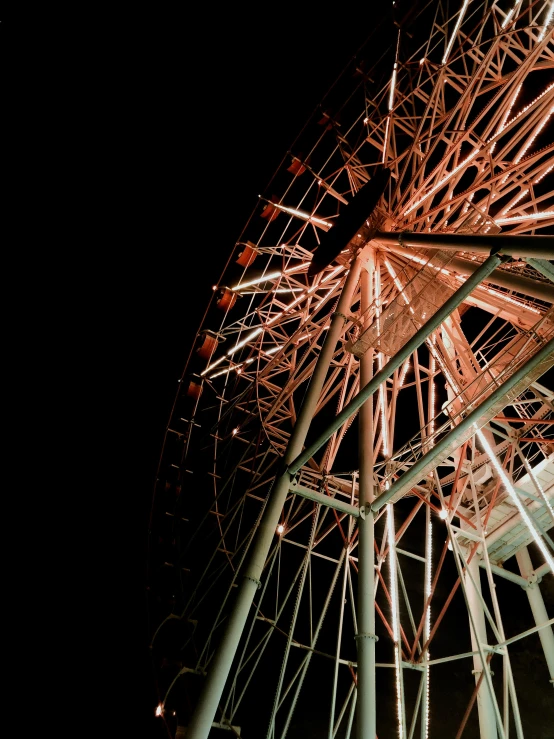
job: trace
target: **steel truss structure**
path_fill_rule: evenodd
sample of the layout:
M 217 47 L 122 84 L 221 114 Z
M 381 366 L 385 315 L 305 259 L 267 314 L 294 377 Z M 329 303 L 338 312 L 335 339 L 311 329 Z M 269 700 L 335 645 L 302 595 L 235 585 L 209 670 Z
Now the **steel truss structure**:
M 526 675 L 514 666 L 514 650 L 524 639 L 542 650 L 536 680 L 554 681 L 554 635 L 543 597 L 553 566 L 554 394 L 548 373 L 554 363 L 554 226 L 552 114 L 554 110 L 552 2 L 466 0 L 455 7 L 442 2 L 413 6 L 390 47 L 379 27 L 330 93 L 321 112 L 306 127 L 271 183 L 271 197 L 261 199 L 216 288 L 182 379 L 165 439 L 153 507 L 150 576 L 154 630 L 152 647 L 162 692 L 159 713 L 189 739 L 205 739 L 225 731 L 239 737 L 461 737 L 467 728 L 483 739 L 539 737 L 534 711 L 520 705 Z M 385 166 L 391 177 L 376 207 L 331 260 L 311 275 L 323 239 L 347 213 L 352 199 Z M 543 708 L 544 732 L 553 709 Z

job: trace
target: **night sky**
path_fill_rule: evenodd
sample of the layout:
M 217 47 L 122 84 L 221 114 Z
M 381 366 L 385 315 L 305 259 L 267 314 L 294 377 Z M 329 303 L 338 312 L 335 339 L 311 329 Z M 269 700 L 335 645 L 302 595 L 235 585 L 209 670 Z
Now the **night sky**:
M 131 42 L 133 58 L 122 63 L 123 80 L 132 84 L 130 124 L 136 157 L 132 157 L 131 189 L 136 196 L 130 240 L 125 240 L 128 259 L 128 279 L 125 288 L 129 325 L 133 333 L 130 352 L 122 363 L 132 376 L 133 397 L 129 403 L 131 451 L 128 498 L 140 514 L 131 517 L 140 550 L 145 548 L 148 513 L 163 436 L 180 376 L 205 308 L 228 256 L 258 200 L 288 149 L 325 93 L 364 40 L 371 14 L 368 6 L 362 23 L 351 23 L 344 13 L 344 4 L 340 19 L 317 11 L 311 17 L 259 8 L 254 13 L 235 6 L 195 8 L 194 17 L 160 14 L 141 20 L 139 37 Z M 126 676 L 129 698 L 122 708 L 141 736 L 166 737 L 159 720 L 153 720 L 154 696 L 147 652 L 146 602 L 144 595 L 145 556 L 138 561 L 139 611 L 131 619 L 137 627 L 136 655 L 141 666 L 136 679 Z
M 352 3 L 341 4 L 332 14 L 294 15 L 277 5 L 273 11 L 262 5 L 249 12 L 235 5 L 194 7 L 194 15 L 173 12 L 134 19 L 126 29 L 119 53 L 103 73 L 113 101 L 106 101 L 105 124 L 118 132 L 111 144 L 116 173 L 107 170 L 108 188 L 114 194 L 109 205 L 119 217 L 115 245 L 117 275 L 114 286 L 117 326 L 108 329 L 114 348 L 105 361 L 117 364 L 120 391 L 115 394 L 118 435 L 125 453 L 117 456 L 119 488 L 112 493 L 123 501 L 123 540 L 129 543 L 127 553 L 118 556 L 114 588 L 130 580 L 137 585 L 130 601 L 126 598 L 118 634 L 109 636 L 110 654 L 121 648 L 121 669 L 104 664 L 103 680 L 113 688 L 107 692 L 116 695 L 119 731 L 108 719 L 103 736 L 168 737 L 153 716 L 155 698 L 149 664 L 145 585 L 147 523 L 158 459 L 175 392 L 203 313 L 228 256 L 257 202 L 258 194 L 269 195 L 265 187 L 297 135 L 330 86 L 364 40 L 371 21 L 371 5 L 362 11 Z M 106 249 L 106 272 L 110 275 L 110 255 Z

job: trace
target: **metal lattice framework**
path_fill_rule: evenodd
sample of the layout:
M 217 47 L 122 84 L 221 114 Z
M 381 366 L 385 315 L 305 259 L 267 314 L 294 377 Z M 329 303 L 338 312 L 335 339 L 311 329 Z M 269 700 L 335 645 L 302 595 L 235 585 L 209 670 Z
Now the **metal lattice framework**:
M 538 718 L 520 695 L 527 675 L 514 661 L 514 650 L 524 639 L 541 648 L 540 685 L 554 681 L 554 635 L 543 597 L 553 567 L 554 393 L 547 374 L 554 363 L 554 198 L 552 193 L 554 85 L 553 2 L 494 2 L 465 1 L 454 8 L 442 2 L 413 7 L 392 44 L 379 27 L 332 90 L 318 116 L 307 125 L 250 220 L 217 287 L 184 374 L 168 426 L 155 493 L 150 564 L 154 653 L 166 722 L 187 726 L 186 738 L 199 739 L 225 730 L 241 738 L 418 736 L 547 737 L 552 705 Z M 314 275 L 308 272 L 324 234 L 331 233 L 354 197 L 385 165 L 392 175 L 377 206 L 333 260 Z

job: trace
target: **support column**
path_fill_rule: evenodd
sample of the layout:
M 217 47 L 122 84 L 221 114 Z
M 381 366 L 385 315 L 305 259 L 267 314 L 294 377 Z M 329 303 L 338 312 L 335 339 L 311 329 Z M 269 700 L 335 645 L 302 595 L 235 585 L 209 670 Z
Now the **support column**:
M 516 553 L 516 557 L 520 571 L 522 576 L 528 580 L 528 587 L 524 588 L 529 600 L 535 623 L 538 626 L 547 622 L 549 619 L 539 587 L 538 581 L 532 581 L 535 574 L 527 547 L 524 547 Z M 550 676 L 550 681 L 554 686 L 554 635 L 552 627 L 550 626 L 538 631 L 548 668 Z
M 370 506 L 374 499 L 373 479 L 374 451 L 373 401 L 368 401 L 359 409 L 359 502 L 360 510 L 365 512 L 358 520 L 358 585 L 357 620 L 358 632 L 356 636 L 358 669 L 357 676 L 357 739 L 376 739 L 376 722 L 375 645 L 376 641 L 375 628 L 375 607 L 374 603 L 375 585 L 374 515 Z M 361 314 L 366 316 L 373 299 L 372 288 L 372 279 L 374 271 L 374 256 L 372 251 L 367 267 L 362 268 L 360 276 L 361 298 Z M 365 386 L 373 377 L 373 350 L 369 350 L 360 360 L 360 387 Z
M 320 353 L 305 398 L 289 441 L 283 462 L 284 472 L 276 479 L 249 553 L 238 588 L 237 596 L 220 643 L 211 661 L 205 683 L 188 729 L 187 739 L 207 739 L 256 591 L 260 585 L 262 571 L 279 523 L 282 509 L 289 491 L 292 477 L 286 468 L 301 452 L 327 373 L 338 340 L 342 334 L 351 306 L 353 293 L 358 281 L 360 269 L 360 258 L 353 261 Z
M 482 646 L 487 644 L 485 617 L 481 599 L 480 573 L 478 560 L 476 554 L 467 567 L 471 577 L 465 576 L 468 605 L 475 625 L 476 635 L 470 625 L 472 651 L 478 651 L 477 638 Z M 492 700 L 486 680 L 482 680 L 477 696 L 477 701 L 480 731 L 480 739 L 498 739 L 495 714 Z M 489 669 L 482 663 L 480 655 L 476 654 L 473 658 L 475 682 L 477 683 L 483 669 Z M 471 579 L 475 582 L 475 587 Z

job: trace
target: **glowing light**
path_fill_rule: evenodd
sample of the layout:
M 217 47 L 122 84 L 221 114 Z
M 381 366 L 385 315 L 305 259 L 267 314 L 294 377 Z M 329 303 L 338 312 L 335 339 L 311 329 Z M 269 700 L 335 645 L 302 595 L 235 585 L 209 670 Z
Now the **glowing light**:
M 475 148 L 471 154 L 464 160 L 460 163 L 438 183 L 434 186 L 421 198 L 403 213 L 405 216 L 414 210 L 418 208 L 421 203 L 438 190 L 452 177 L 465 166 L 481 151 L 479 148 Z
M 452 35 L 449 42 L 445 53 L 442 59 L 442 65 L 446 64 L 451 49 L 459 29 L 464 17 L 467 7 L 469 3 L 469 0 L 465 0 L 461 10 Z
M 521 2 L 521 0 L 516 0 L 515 4 L 514 5 L 505 18 L 502 24 L 502 28 L 503 30 L 510 20 L 516 9 Z
M 316 224 L 322 226 L 326 230 L 330 229 L 333 225 L 332 223 L 316 217 L 308 213 L 296 209 L 271 202 L 271 205 L 280 210 L 300 218 L 308 222 Z
M 550 5 L 547 16 L 544 23 L 543 27 L 538 39 L 539 42 L 542 41 L 552 19 L 554 11 L 554 2 L 551 2 Z
M 383 148 L 383 152 L 382 163 L 384 163 L 385 162 L 386 154 L 388 147 L 388 136 L 390 124 L 390 117 L 387 117 L 385 135 L 385 139 Z
M 505 209 L 501 211 L 500 215 L 504 215 L 518 203 L 529 191 L 529 189 L 522 190 L 519 194 Z
M 397 72 L 397 62 L 395 62 L 393 68 L 389 98 L 388 107 L 389 111 L 393 110 L 394 95 L 396 82 Z
M 528 104 L 513 118 L 507 123 L 505 125 L 503 128 L 506 128 L 516 121 L 518 119 L 528 110 L 533 106 L 549 92 L 554 87 L 554 83 L 552 83 L 546 87 L 544 91 L 537 96 L 533 101 Z M 491 138 L 489 141 L 493 140 Z
M 497 223 L 509 223 L 516 222 L 524 220 L 540 220 L 552 217 L 554 216 L 554 211 L 546 211 L 538 213 L 533 213 L 497 219 L 496 220 Z
M 276 530 L 278 535 L 282 535 L 283 534 L 285 529 L 284 525 L 280 524 L 279 523 Z
M 439 517 L 443 520 L 446 520 L 448 516 L 448 514 L 447 510 L 443 509 L 441 509 L 439 513 Z
M 162 716 L 163 712 L 163 705 L 159 703 L 155 710 L 155 714 L 157 717 Z
M 227 357 L 231 357 L 237 351 L 242 348 L 254 338 L 260 334 L 263 330 L 260 326 L 253 331 L 244 339 L 236 344 L 233 348 L 228 351 L 226 355 Z
M 522 503 L 518 495 L 493 451 L 481 430 L 475 427 L 477 435 L 483 447 L 512 500 L 526 524 L 536 543 L 543 555 L 551 570 L 554 571 L 554 560 L 545 545 L 542 538 L 538 533 L 532 522 L 526 507 Z
M 411 361 L 409 358 L 404 362 L 399 379 L 399 386 L 402 387 L 405 380 L 407 374 L 410 368 Z
M 245 283 L 238 284 L 231 288 L 231 290 L 236 291 L 268 281 L 276 278 L 282 275 L 282 271 L 275 271 L 277 272 L 272 272 L 266 275 L 250 281 Z
M 200 376 L 203 376 L 208 372 L 217 366 L 225 359 L 225 355 L 224 355 L 217 360 L 204 369 L 200 374 Z
M 549 500 L 546 496 L 543 489 L 531 466 L 529 466 L 525 469 L 527 469 L 528 473 L 534 482 L 536 486 L 541 493 L 544 500 L 549 510 L 551 516 L 554 521 L 554 510 Z
M 234 365 L 225 369 L 221 370 L 218 372 L 210 376 L 209 379 L 213 379 L 222 375 L 228 374 L 234 370 L 236 370 L 237 374 L 242 374 L 242 367 L 251 363 L 255 361 L 255 358 L 249 358 L 239 365 Z M 225 357 L 221 358 L 224 359 Z
M 424 64 L 425 60 L 425 58 L 421 58 L 419 61 L 420 66 Z
M 517 164 L 523 157 L 534 141 L 541 132 L 544 127 L 552 115 L 554 111 L 554 106 L 552 106 L 539 123 L 535 128 L 518 154 L 513 161 L 514 164 Z
M 533 184 L 536 184 L 540 182 L 545 176 L 551 172 L 554 167 L 554 163 L 553 163 L 536 179 L 534 180 Z
M 530 305 L 526 305 L 520 301 L 519 301 L 500 291 L 482 285 L 477 289 L 483 290 L 491 295 L 504 301 L 509 302 L 514 305 L 532 312 L 538 315 L 541 315 L 541 311 L 535 308 Z M 463 278 L 458 277 L 459 280 Z
M 403 739 L 404 733 L 402 702 L 401 667 L 400 660 L 398 594 L 397 589 L 397 582 L 396 559 L 393 504 L 388 503 L 387 506 L 387 524 L 389 552 L 390 589 L 392 605 L 392 619 L 395 660 L 396 687 L 397 697 L 397 711 L 399 738 Z
M 389 457 L 388 428 L 386 406 L 386 394 L 385 382 L 379 386 L 379 399 L 381 418 L 382 444 L 382 452 L 385 457 Z M 376 269 L 375 276 L 375 289 L 376 297 L 375 301 L 376 307 L 376 319 L 378 336 L 381 331 L 380 324 L 380 302 L 381 288 L 380 271 Z M 382 352 L 377 352 L 377 359 L 379 371 L 383 368 L 383 356 Z
M 232 435 L 234 436 L 238 434 L 239 431 L 239 427 L 235 427 L 232 431 Z
M 432 524 L 429 518 L 426 545 L 425 587 L 425 602 L 428 602 L 431 595 L 432 545 Z M 429 733 L 429 712 L 430 672 L 428 665 L 426 668 L 426 697 L 424 721 L 425 725 L 424 739 L 428 739 Z M 424 642 L 428 640 L 430 635 L 431 613 L 431 608 L 429 603 L 426 610 L 424 628 Z M 431 656 L 427 650 L 425 657 L 426 661 Z
M 516 89 L 504 114 L 498 129 L 497 131 L 497 135 L 503 131 L 506 125 L 506 122 L 512 110 L 514 104 L 517 98 L 522 87 L 522 83 L 520 83 Z M 493 152 L 497 142 L 495 142 L 492 146 L 490 150 L 491 154 Z
M 428 409 L 429 421 L 429 436 L 432 437 L 435 430 L 435 401 L 436 393 L 434 377 L 436 370 L 435 350 L 436 338 L 433 336 L 431 340 L 432 350 L 430 353 L 429 362 L 429 405 Z M 430 441 L 431 446 L 434 444 Z
M 449 539 L 448 541 L 447 548 L 449 551 L 453 551 L 453 548 L 451 540 Z

